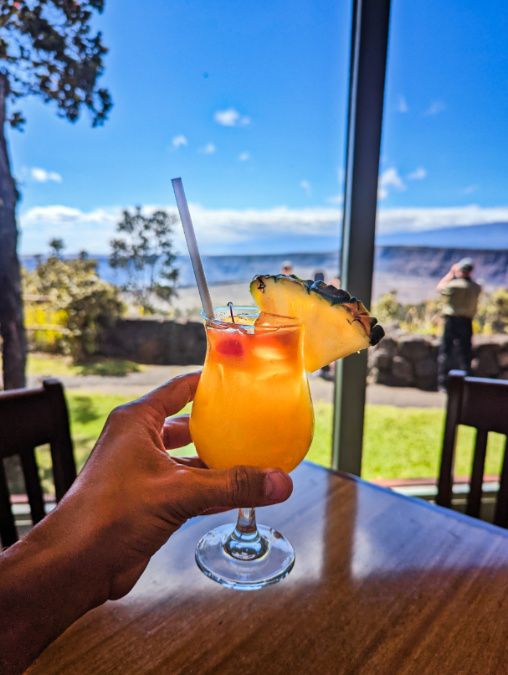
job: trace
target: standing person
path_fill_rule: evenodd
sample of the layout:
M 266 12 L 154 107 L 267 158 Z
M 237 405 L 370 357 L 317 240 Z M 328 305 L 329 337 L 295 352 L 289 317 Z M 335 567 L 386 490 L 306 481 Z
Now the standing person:
M 293 272 L 293 267 L 291 261 L 287 260 L 286 260 L 282 263 L 281 272 L 282 274 L 287 275 L 291 275 Z
M 478 298 L 481 291 L 481 286 L 470 278 L 474 267 L 473 261 L 469 258 L 465 258 L 453 265 L 450 270 L 439 282 L 436 288 L 446 299 L 446 304 L 444 308 L 444 329 L 438 361 L 438 385 L 440 389 L 445 389 L 448 372 L 452 367 L 453 348 L 457 340 L 462 366 L 470 375 L 472 356 L 472 321 L 477 309 Z

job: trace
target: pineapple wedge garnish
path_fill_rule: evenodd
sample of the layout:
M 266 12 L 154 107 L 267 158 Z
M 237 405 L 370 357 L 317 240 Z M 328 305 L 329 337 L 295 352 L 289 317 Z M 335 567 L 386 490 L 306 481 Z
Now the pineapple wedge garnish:
M 344 290 L 329 286 L 321 281 L 302 280 L 293 275 L 257 275 L 250 284 L 250 292 L 260 311 L 290 317 L 294 317 L 301 321 L 304 327 L 304 357 L 305 367 L 308 372 L 313 372 L 333 361 L 378 343 L 384 335 L 384 331 L 375 318 L 371 316 L 363 304 Z

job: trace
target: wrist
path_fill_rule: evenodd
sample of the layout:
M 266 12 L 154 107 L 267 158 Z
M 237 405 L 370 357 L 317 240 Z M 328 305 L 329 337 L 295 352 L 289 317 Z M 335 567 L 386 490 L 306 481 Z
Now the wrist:
M 108 599 L 109 588 L 108 569 L 102 558 L 101 542 L 102 538 L 102 531 L 95 523 L 92 515 L 79 505 L 79 494 L 69 494 L 67 498 L 50 513 L 27 537 L 27 542 L 39 554 L 41 564 L 62 572 L 57 584 L 66 592 L 70 592 L 80 616 Z M 52 577 L 56 575 L 48 571 Z
M 62 506 L 49 515 L 22 540 L 0 555 L 0 672 L 4 666 L 10 672 L 21 672 L 55 639 L 77 619 L 106 600 L 108 596 L 108 582 L 102 566 L 97 562 L 97 548 L 95 535 L 79 522 L 68 523 L 66 509 Z

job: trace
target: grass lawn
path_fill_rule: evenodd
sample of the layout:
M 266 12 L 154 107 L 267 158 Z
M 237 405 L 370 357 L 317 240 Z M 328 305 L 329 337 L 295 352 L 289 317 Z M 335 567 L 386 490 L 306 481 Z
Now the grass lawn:
M 444 410 L 433 408 L 403 408 L 379 405 L 367 405 L 366 409 L 364 429 L 364 450 L 362 464 L 362 477 L 367 480 L 409 478 L 436 478 L 439 470 L 440 452 L 444 420 Z M 330 450 L 332 427 L 332 405 L 324 403 L 315 404 L 316 424 L 314 441 L 307 457 L 311 461 L 327 466 L 331 464 Z M 455 476 L 469 476 L 474 442 L 474 430 L 466 427 L 461 427 L 458 434 L 455 467 Z M 504 439 L 503 435 L 491 433 L 489 437 L 485 473 L 496 474 L 500 473 Z
M 109 395 L 91 392 L 67 390 L 65 394 L 69 411 L 71 430 L 74 446 L 74 450 L 78 471 L 82 468 L 100 433 L 111 410 L 117 406 L 128 402 L 133 398 L 123 395 Z M 37 450 L 37 461 L 42 477 L 43 489 L 50 493 L 54 493 L 51 471 L 51 462 L 49 448 L 42 447 Z
M 366 406 L 363 466 L 362 476 L 367 480 L 399 478 L 424 478 L 437 477 L 444 412 L 439 409 L 398 408 L 390 406 Z M 128 402 L 131 398 L 126 396 L 66 391 L 78 469 L 84 464 L 111 410 L 118 405 Z M 313 443 L 307 457 L 311 461 L 329 467 L 331 463 L 332 404 L 316 403 L 315 408 L 316 423 Z M 455 475 L 468 475 L 470 470 L 474 431 L 463 427 L 459 433 Z M 503 438 L 497 434 L 490 434 L 485 473 L 497 474 L 500 470 Z M 39 462 L 43 468 L 45 488 L 52 492 L 51 483 L 49 451 L 39 450 Z M 174 454 L 194 454 L 194 446 L 189 446 Z
M 127 360 L 117 359 L 95 358 L 86 363 L 74 364 L 71 357 L 60 356 L 40 353 L 29 353 L 27 359 L 27 373 L 31 375 L 56 377 L 82 375 L 120 376 L 124 376 L 132 372 L 139 372 L 143 370 L 143 366 Z

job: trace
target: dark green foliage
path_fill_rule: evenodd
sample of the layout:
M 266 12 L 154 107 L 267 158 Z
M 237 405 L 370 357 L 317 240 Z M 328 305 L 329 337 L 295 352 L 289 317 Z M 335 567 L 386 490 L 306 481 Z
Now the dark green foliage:
M 381 296 L 378 301 L 374 304 L 372 312 L 375 312 L 376 318 L 380 321 L 387 321 L 392 320 L 405 321 L 408 311 L 408 307 L 400 302 L 397 297 L 397 290 L 393 290 Z
M 151 297 L 153 294 L 164 301 L 170 301 L 175 294 L 175 288 L 178 277 L 178 270 L 175 265 L 176 257 L 173 252 L 173 236 L 172 227 L 177 218 L 160 209 L 147 216 L 143 215 L 139 206 L 132 213 L 127 210 L 123 210 L 123 219 L 117 224 L 117 232 L 124 236 L 111 241 L 110 265 L 114 268 L 122 268 L 129 271 L 129 281 L 122 289 L 133 294 L 137 304 L 147 311 L 152 311 Z
M 59 238 L 55 238 L 51 240 L 50 239 L 49 244 L 51 251 L 50 255 L 54 257 L 61 258 L 61 253 L 65 247 L 63 240 Z
M 381 296 L 373 306 L 372 311 L 381 322 L 397 321 L 405 332 L 438 334 L 441 330 L 440 326 L 442 317 L 442 298 L 436 298 L 417 303 L 401 303 L 397 297 L 397 291 L 393 290 Z M 481 293 L 477 314 L 474 320 L 474 331 L 488 335 L 508 333 L 508 289 L 500 288 L 490 294 Z
M 67 327 L 70 331 L 72 336 L 72 341 L 70 345 L 72 355 L 76 361 L 83 361 L 95 353 L 98 345 L 98 340 L 102 332 L 112 326 L 114 322 L 121 314 L 124 308 L 118 297 L 116 288 L 98 279 L 83 292 L 79 294 L 70 301 L 66 308 L 68 314 Z
M 478 322 L 480 329 L 489 334 L 504 333 L 508 333 L 508 289 L 504 288 L 500 288 L 485 299 L 480 307 L 478 315 Z
M 93 33 L 90 26 L 93 11 L 103 12 L 105 0 L 0 0 L 0 72 L 6 76 L 9 83 L 9 97 L 12 104 L 23 96 L 37 94 L 46 102 L 55 102 L 59 115 L 74 122 L 79 116 L 81 107 L 85 106 L 91 113 L 93 127 L 103 123 L 112 105 L 109 93 L 106 89 L 97 88 L 97 81 L 103 72 L 103 58 L 107 51 L 102 42 L 101 32 Z M 19 127 L 25 121 L 21 112 L 17 110 L 10 113 L 9 122 L 14 127 Z
M 103 377 L 114 377 L 121 378 L 126 376 L 131 373 L 141 372 L 142 368 L 139 364 L 133 362 L 125 359 L 107 359 L 98 357 L 76 366 L 78 373 L 83 376 L 90 375 L 95 375 Z
M 24 279 L 25 292 L 46 297 L 46 302 L 56 311 L 61 310 L 65 320 L 64 330 L 59 341 L 59 347 L 65 353 L 71 353 L 75 361 L 83 361 L 95 353 L 101 333 L 111 326 L 123 311 L 123 305 L 118 296 L 118 288 L 100 279 L 96 273 L 97 261 L 88 258 L 86 254 L 74 259 L 64 260 L 56 256 L 54 246 L 52 253 L 45 261 L 39 260 L 34 272 L 25 272 Z
M 5 135 L 5 123 L 20 128 L 25 120 L 17 105 L 22 97 L 32 95 L 41 97 L 44 102 L 54 102 L 58 115 L 74 122 L 84 106 L 91 114 L 93 127 L 103 123 L 112 105 L 108 90 L 96 87 L 103 72 L 103 58 L 107 51 L 102 42 L 101 34 L 91 31 L 93 11 L 102 12 L 105 0 L 0 0 L 0 280 L 0 330 L 2 342 L 4 388 L 16 388 L 25 386 L 26 341 L 23 319 L 19 261 L 17 255 L 17 233 L 15 210 L 19 195 L 11 170 Z

